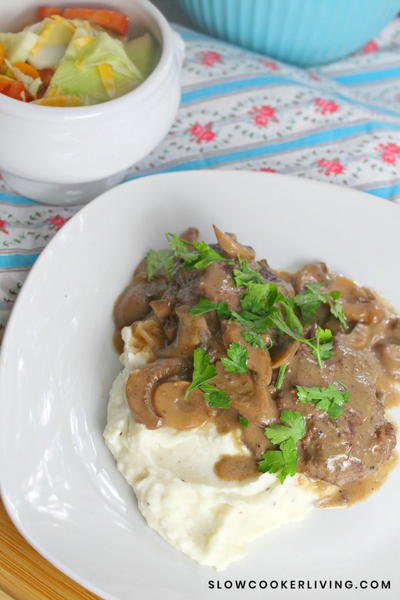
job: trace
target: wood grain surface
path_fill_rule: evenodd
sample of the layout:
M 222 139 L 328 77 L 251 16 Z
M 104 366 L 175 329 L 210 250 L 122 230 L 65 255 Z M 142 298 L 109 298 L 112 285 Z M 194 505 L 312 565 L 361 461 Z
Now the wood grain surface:
M 19 533 L 9 518 L 0 499 L 0 600 L 100 600 L 97 596 L 86 590 L 59 571 L 34 550 Z

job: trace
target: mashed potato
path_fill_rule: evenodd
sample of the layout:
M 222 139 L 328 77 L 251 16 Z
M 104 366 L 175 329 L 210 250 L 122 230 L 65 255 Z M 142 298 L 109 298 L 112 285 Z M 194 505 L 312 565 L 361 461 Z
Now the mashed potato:
M 242 444 L 238 433 L 219 434 L 213 423 L 184 431 L 164 426 L 154 431 L 135 421 L 126 401 L 125 386 L 131 370 L 147 363 L 147 354 L 134 352 L 130 328 L 124 328 L 125 351 L 121 357 L 124 367 L 112 386 L 108 408 L 108 419 L 104 434 L 105 440 L 117 463 L 118 468 L 132 487 L 137 497 L 139 508 L 149 526 L 154 529 L 170 544 L 197 562 L 221 570 L 247 553 L 250 542 L 267 532 L 288 522 L 301 519 L 313 508 L 317 493 L 311 487 L 299 485 L 299 476 L 288 477 L 282 485 L 273 474 L 265 473 L 255 478 L 237 482 L 224 481 L 215 476 L 214 465 L 223 454 L 248 455 L 250 451 Z

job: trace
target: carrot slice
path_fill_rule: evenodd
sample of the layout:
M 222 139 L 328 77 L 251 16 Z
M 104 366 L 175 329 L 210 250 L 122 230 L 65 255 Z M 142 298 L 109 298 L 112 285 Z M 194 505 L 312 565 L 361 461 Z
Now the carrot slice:
M 87 20 L 94 24 L 107 28 L 121 35 L 126 35 L 128 28 L 128 16 L 118 11 L 98 9 L 80 8 L 70 7 L 72 8 L 67 8 L 62 11 L 62 16 L 67 19 L 78 19 Z
M 13 66 L 24 74 L 29 76 L 35 79 L 40 77 L 39 73 L 33 66 L 28 63 L 24 62 L 18 62 L 13 64 Z
M 62 10 L 56 7 L 50 6 L 39 6 L 37 10 L 37 14 L 39 19 L 44 19 L 50 17 L 54 15 L 60 15 L 62 14 Z
M 24 100 L 23 92 L 25 92 L 25 88 L 22 82 L 14 80 L 5 76 L 0 76 L 0 93 L 12 98 L 19 100 Z
M 5 46 L 1 41 L 0 43 L 0 66 L 3 63 L 5 55 Z

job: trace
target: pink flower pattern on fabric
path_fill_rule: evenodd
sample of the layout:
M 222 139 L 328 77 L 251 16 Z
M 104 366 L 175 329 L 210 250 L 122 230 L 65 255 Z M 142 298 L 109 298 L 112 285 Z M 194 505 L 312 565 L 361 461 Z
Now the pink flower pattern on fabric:
M 48 220 L 49 224 L 49 229 L 59 229 L 66 223 L 66 219 L 60 215 L 56 215 Z
M 380 152 L 380 156 L 381 160 L 387 163 L 394 164 L 397 162 L 398 155 L 400 154 L 400 146 L 395 143 L 388 143 L 386 144 L 379 144 L 376 149 Z
M 335 101 L 330 100 L 326 100 L 318 97 L 313 99 L 314 104 L 317 106 L 316 111 L 321 113 L 323 115 L 336 112 L 339 108 L 339 105 L 334 102 Z
M 326 158 L 321 158 L 315 163 L 320 167 L 319 172 L 324 173 L 324 175 L 328 176 L 332 174 L 335 175 L 341 174 L 345 168 L 343 164 L 341 164 L 339 159 L 335 158 L 331 160 Z
M 257 170 L 264 172 L 269 172 L 273 173 L 277 172 L 276 169 L 274 169 L 270 167 L 261 167 L 261 168 Z
M 263 105 L 261 106 L 254 106 L 247 112 L 252 118 L 254 123 L 258 126 L 263 127 L 267 126 L 270 120 L 277 122 L 280 121 L 275 117 L 276 109 L 271 106 L 267 105 Z
M 267 68 L 271 70 L 276 71 L 280 69 L 279 65 L 278 65 L 274 62 L 266 59 L 260 58 L 259 57 L 258 62 Z
M 6 222 L 4 219 L 0 219 L 0 232 L 8 235 L 9 233 L 9 232 L 6 228 L 7 223 Z
M 222 57 L 220 53 L 212 51 L 201 51 L 195 54 L 199 57 L 199 62 L 204 65 L 208 66 L 212 66 L 216 63 L 223 63 Z
M 189 132 L 192 136 L 191 140 L 198 144 L 202 142 L 209 142 L 213 140 L 217 135 L 212 129 L 213 122 L 210 122 L 202 126 L 200 123 L 196 123 L 189 128 Z
M 378 50 L 378 45 L 375 40 L 369 40 L 362 48 L 362 52 L 365 53 L 369 53 L 374 52 Z

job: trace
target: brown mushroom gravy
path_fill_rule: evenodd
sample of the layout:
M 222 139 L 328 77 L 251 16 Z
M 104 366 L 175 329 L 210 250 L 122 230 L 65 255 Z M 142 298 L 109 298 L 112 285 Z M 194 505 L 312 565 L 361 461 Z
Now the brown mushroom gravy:
M 271 269 L 265 259 L 256 261 L 254 249 L 239 243 L 235 236 L 215 228 L 217 243 L 208 247 L 206 261 L 197 248 L 198 230 L 190 227 L 179 239 L 187 241 L 188 252 L 193 251 L 193 257 L 186 258 L 184 243 L 181 253 L 172 251 L 163 255 L 169 262 L 157 263 L 149 277 L 149 266 L 145 258 L 136 268 L 132 281 L 117 299 L 114 308 L 115 333 L 114 342 L 118 352 L 122 350 L 120 331 L 130 325 L 134 350 L 148 352 L 149 364 L 131 371 L 126 386 L 127 400 L 135 419 L 151 430 L 165 425 L 179 429 L 195 428 L 213 422 L 219 433 L 234 432 L 240 449 L 242 443 L 248 448 L 248 455 L 223 455 L 215 466 L 215 474 L 226 481 L 238 481 L 259 475 L 258 462 L 266 451 L 277 449 L 264 433 L 265 427 L 280 422 L 280 411 L 296 411 L 301 414 L 305 425 L 305 433 L 297 443 L 297 472 L 304 474 L 310 485 L 328 486 L 331 491 L 328 500 L 321 501 L 321 506 L 349 504 L 362 498 L 379 486 L 394 463 L 395 429 L 386 418 L 384 410 L 400 403 L 400 317 L 374 292 L 343 276 L 330 273 L 324 263 L 311 263 L 294 273 L 278 272 Z M 303 338 L 310 340 L 318 327 L 331 330 L 333 347 L 319 365 L 312 347 L 274 327 L 257 330 L 257 343 L 253 345 L 241 335 L 247 328 L 240 318 L 247 278 L 276 285 L 285 298 L 292 299 L 314 284 L 319 294 L 332 294 L 326 302 L 318 302 L 312 320 L 302 319 Z M 312 402 L 299 402 L 296 386 L 315 386 L 326 387 L 330 385 L 347 390 L 349 400 L 341 405 L 339 416 L 333 417 Z M 188 394 L 193 375 L 193 353 L 200 347 L 206 352 L 214 373 L 208 383 L 230 399 L 230 405 L 223 408 L 206 402 L 205 387 L 197 386 Z M 246 366 L 227 371 L 224 361 L 231 344 L 245 348 Z M 331 298 L 339 298 L 348 326 L 333 313 Z M 215 308 L 197 314 L 192 310 L 202 298 Z M 277 384 L 278 373 L 284 364 L 285 370 L 281 385 Z M 293 303 L 295 320 L 301 318 L 299 307 Z M 235 269 L 244 271 L 243 280 L 236 279 Z

